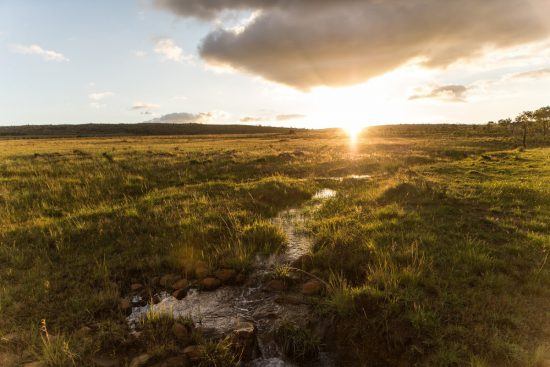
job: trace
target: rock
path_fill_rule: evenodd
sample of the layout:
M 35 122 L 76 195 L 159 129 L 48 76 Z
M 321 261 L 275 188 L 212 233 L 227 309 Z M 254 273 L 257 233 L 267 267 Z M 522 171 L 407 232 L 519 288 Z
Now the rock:
M 132 283 L 130 287 L 133 292 L 137 292 L 142 290 L 143 289 L 143 285 L 139 283 Z
M 227 283 L 231 281 L 235 278 L 236 274 L 236 271 L 232 269 L 220 269 L 214 273 L 215 277 L 222 281 L 223 283 Z
M 130 364 L 130 367 L 141 367 L 146 366 L 147 363 L 151 360 L 151 356 L 148 354 L 143 354 L 139 356 L 134 358 L 133 358 Z
M 221 282 L 219 279 L 212 277 L 206 277 L 208 278 L 204 278 L 200 283 L 200 284 L 204 289 L 209 290 L 214 290 L 221 286 Z
M 246 321 L 240 321 L 235 329 L 232 334 L 231 340 L 233 347 L 237 353 L 244 360 L 249 360 L 253 358 L 255 353 L 256 345 L 256 336 L 255 338 L 256 330 L 255 326 L 253 323 Z
M 242 338 L 246 339 L 254 337 L 255 332 L 256 330 L 255 326 L 252 322 L 244 321 L 240 321 L 237 325 L 237 326 L 233 332 L 234 335 L 240 338 Z
M 203 355 L 205 351 L 205 347 L 201 345 L 194 345 L 186 347 L 183 351 L 183 353 L 189 360 L 194 361 L 198 361 Z
M 195 275 L 197 279 L 201 279 L 205 278 L 209 275 L 209 271 L 208 267 L 204 264 L 200 263 L 195 268 Z
M 292 262 L 291 266 L 297 268 L 303 269 L 305 268 L 309 268 L 313 263 L 313 257 L 309 254 L 304 254 L 297 259 Z
M 284 281 L 277 279 L 273 279 L 268 282 L 265 287 L 269 290 L 271 291 L 278 292 L 286 290 L 287 287 Z
M 164 362 L 160 363 L 160 367 L 186 367 L 190 365 L 188 359 L 183 356 L 177 356 L 166 359 Z
M 181 277 L 177 275 L 173 274 L 168 274 L 163 276 L 162 276 L 159 281 L 160 286 L 167 288 L 178 281 Z
M 305 300 L 303 296 L 291 295 L 281 295 L 274 300 L 278 304 L 285 304 L 296 305 L 307 304 L 311 303 L 306 300 Z
M 317 280 L 313 279 L 308 281 L 302 285 L 301 292 L 302 294 L 310 296 L 319 294 L 322 291 L 323 287 L 322 283 Z
M 100 357 L 93 357 L 92 360 L 93 365 L 99 367 L 119 367 L 119 365 L 120 365 L 118 360 L 107 357 L 103 357 L 99 356 Z
M 128 314 L 131 313 L 132 307 L 130 300 L 126 299 L 128 298 L 124 298 L 119 300 L 119 304 L 118 306 L 120 311 L 124 313 L 124 314 Z
M 243 284 L 245 282 L 246 278 L 244 274 L 240 273 L 236 276 L 235 281 L 235 283 L 238 284 Z
M 151 284 L 152 286 L 156 286 L 160 285 L 160 277 L 156 276 L 151 279 Z
M 172 331 L 175 337 L 179 340 L 184 342 L 188 342 L 190 340 L 191 336 L 191 330 L 187 326 L 182 324 L 178 322 L 175 322 L 172 327 Z
M 172 288 L 175 290 L 182 289 L 182 288 L 186 288 L 189 284 L 188 280 L 184 278 L 183 278 L 172 284 Z
M 177 290 L 172 293 L 172 296 L 177 299 L 180 300 L 186 297 L 188 292 L 187 288 L 183 288 Z

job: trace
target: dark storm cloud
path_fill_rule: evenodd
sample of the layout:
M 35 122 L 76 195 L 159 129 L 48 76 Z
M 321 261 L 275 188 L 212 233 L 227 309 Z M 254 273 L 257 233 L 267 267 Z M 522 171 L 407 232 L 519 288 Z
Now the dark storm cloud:
M 414 95 L 409 98 L 411 100 L 427 98 L 448 100 L 449 101 L 461 102 L 465 101 L 465 97 L 468 87 L 461 85 L 447 85 L 445 86 L 437 87 L 428 92 Z
M 202 58 L 213 64 L 225 65 L 281 83 L 302 89 L 323 85 L 340 86 L 358 83 L 392 70 L 419 57 L 427 67 L 445 66 L 464 58 L 469 58 L 482 52 L 485 47 L 502 48 L 544 39 L 549 35 L 549 23 L 545 17 L 550 11 L 550 1 L 546 0 L 310 0 L 155 0 L 158 6 L 170 10 L 180 16 L 214 19 L 226 10 L 245 10 L 260 11 L 257 17 L 240 32 L 220 28 L 208 34 L 199 47 Z

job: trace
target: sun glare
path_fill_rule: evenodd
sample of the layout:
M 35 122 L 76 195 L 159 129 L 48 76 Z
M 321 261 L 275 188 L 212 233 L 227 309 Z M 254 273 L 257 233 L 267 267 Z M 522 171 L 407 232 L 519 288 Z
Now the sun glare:
M 345 131 L 349 138 L 352 145 L 354 145 L 357 143 L 360 133 L 363 131 L 364 127 L 357 125 L 353 125 L 355 126 L 348 126 L 343 128 L 344 132 Z

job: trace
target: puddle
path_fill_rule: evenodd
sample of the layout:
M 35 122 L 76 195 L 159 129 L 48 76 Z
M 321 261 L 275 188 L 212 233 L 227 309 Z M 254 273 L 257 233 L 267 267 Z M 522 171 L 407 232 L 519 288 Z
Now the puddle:
M 320 207 L 322 203 L 336 195 L 335 190 L 323 189 L 316 193 L 306 205 L 300 208 L 291 208 L 281 212 L 271 221 L 283 230 L 287 238 L 287 247 L 283 254 L 273 256 L 267 259 L 259 257 L 255 265 L 255 269 L 244 286 L 226 286 L 210 292 L 190 289 L 186 297 L 180 300 L 166 294 L 157 305 L 146 305 L 142 307 L 134 307 L 128 319 L 130 326 L 134 326 L 150 310 L 169 313 L 176 317 L 180 316 L 189 317 L 210 337 L 220 337 L 230 334 L 242 320 L 254 323 L 256 330 L 257 343 L 261 358 L 252 361 L 248 366 L 261 367 L 295 366 L 284 360 L 284 355 L 271 336 L 272 328 L 282 322 L 290 322 L 299 326 L 306 326 L 311 313 L 307 302 L 280 302 L 281 293 L 266 291 L 263 283 L 264 275 L 272 271 L 275 266 L 291 263 L 309 252 L 313 243 L 303 230 L 308 216 Z M 323 354 L 318 361 L 311 361 L 316 366 L 332 366 L 330 359 Z

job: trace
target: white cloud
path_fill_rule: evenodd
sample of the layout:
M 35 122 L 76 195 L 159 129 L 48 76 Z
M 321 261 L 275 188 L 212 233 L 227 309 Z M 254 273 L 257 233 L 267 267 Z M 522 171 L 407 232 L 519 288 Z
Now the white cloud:
M 131 108 L 131 110 L 147 110 L 156 109 L 160 108 L 160 106 L 156 104 L 141 102 L 135 102 Z
M 420 91 L 416 94 L 409 97 L 409 100 L 422 99 L 439 99 L 447 101 L 458 102 L 464 102 L 468 87 L 463 85 L 445 85 L 435 87 L 428 90 Z
M 99 101 L 104 99 L 108 97 L 114 96 L 114 93 L 109 91 L 105 91 L 107 92 L 100 92 L 92 93 L 88 95 L 89 99 L 90 99 L 94 101 Z
M 147 54 L 146 52 L 141 50 L 136 50 L 138 51 L 133 51 L 134 56 L 139 57 L 137 58 L 142 58 L 148 55 Z
M 71 61 L 61 53 L 51 50 L 46 50 L 38 45 L 34 44 L 32 45 L 12 45 L 12 52 L 25 55 L 37 55 L 42 57 L 46 61 L 66 62 Z
M 106 104 L 102 104 L 97 102 L 91 102 L 90 105 L 92 108 L 99 109 L 106 107 Z
M 182 124 L 191 123 L 209 124 L 222 123 L 228 123 L 232 115 L 224 111 L 216 110 L 215 111 L 195 113 L 189 113 L 185 112 L 179 113 L 171 113 L 149 121 L 149 122 L 160 123 Z
M 514 79 L 534 79 L 550 77 L 550 68 L 546 68 L 542 69 L 539 69 L 513 74 L 510 77 Z
M 172 96 L 172 100 L 177 101 L 184 101 L 188 100 L 187 96 L 183 95 L 177 95 L 173 97 Z
M 155 45 L 154 52 L 162 56 L 164 61 L 165 60 L 178 62 L 189 61 L 193 58 L 189 55 L 184 55 L 182 48 L 177 45 L 172 39 L 164 38 L 157 41 Z
M 106 104 L 100 102 L 106 98 L 111 97 L 115 95 L 114 93 L 109 91 L 104 91 L 106 92 L 97 92 L 91 93 L 87 96 L 90 100 L 90 105 L 92 108 L 99 109 L 106 107 Z

